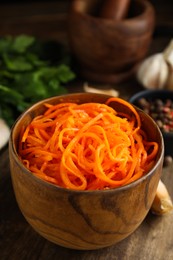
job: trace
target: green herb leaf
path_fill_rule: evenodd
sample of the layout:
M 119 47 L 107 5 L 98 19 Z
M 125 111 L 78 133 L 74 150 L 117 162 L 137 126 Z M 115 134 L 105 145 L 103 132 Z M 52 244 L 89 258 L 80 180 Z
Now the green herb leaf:
M 21 56 L 10 56 L 7 54 L 5 52 L 3 56 L 5 64 L 8 70 L 17 71 L 29 71 L 33 69 L 33 65 L 29 62 L 28 61 L 25 57 Z
M 70 66 L 70 56 L 63 46 L 58 43 L 51 45 L 49 41 L 47 45 L 46 42 L 42 43 L 32 36 L 24 35 L 20 35 L 16 37 L 8 36 L 0 39 L 0 115 L 11 125 L 20 113 L 24 111 L 27 107 L 40 100 L 49 97 L 62 94 L 67 92 L 65 85 L 66 84 L 74 79 L 75 75 Z M 53 45 L 55 49 L 52 48 Z
M 12 37 L 8 36 L 9 37 L 1 38 L 0 41 L 0 54 L 2 54 L 6 52 L 9 52 L 11 48 L 12 42 Z
M 21 53 L 22 53 L 26 52 L 29 47 L 32 46 L 35 41 L 35 38 L 31 36 L 25 35 L 21 35 L 17 36 L 16 38 L 14 38 L 12 46 L 12 50 L 20 54 Z
M 16 105 L 14 106 L 22 105 L 24 109 L 27 107 L 27 103 L 25 103 L 23 95 L 21 94 L 17 91 L 8 87 L 1 85 L 0 86 L 0 94 L 1 92 L 0 98 L 1 104 L 5 102 L 6 103 L 10 105 L 11 104 Z

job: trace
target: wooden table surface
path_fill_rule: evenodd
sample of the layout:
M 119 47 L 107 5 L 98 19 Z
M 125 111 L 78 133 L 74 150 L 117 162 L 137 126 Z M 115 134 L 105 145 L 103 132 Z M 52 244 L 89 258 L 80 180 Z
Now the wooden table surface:
M 92 251 L 81 251 L 64 248 L 47 241 L 34 231 L 26 221 L 20 211 L 16 202 L 12 186 L 10 174 L 8 152 L 8 145 L 0 153 L 0 259 L 20 260 L 45 259 L 75 260 L 79 259 L 86 260 L 91 260 L 95 259 L 104 260 L 146 260 L 173 260 L 173 213 L 160 217 L 156 216 L 149 212 L 146 218 L 137 230 L 127 238 L 121 242 L 108 248 Z M 0 35 L 11 34 L 29 33 L 42 38 L 47 39 L 52 38 L 66 43 L 67 38 L 66 31 L 66 16 L 68 8 L 68 1 L 43 1 L 36 1 L 32 3 L 26 0 L 25 4 L 1 4 L 0 13 L 1 20 L 0 25 Z M 155 53 L 163 50 L 173 36 L 173 23 L 167 15 L 168 21 L 161 15 L 163 9 L 164 1 L 159 1 L 160 5 L 156 6 L 158 17 L 156 29 L 149 53 Z M 121 97 L 127 99 L 134 93 L 142 89 L 134 79 L 127 82 L 105 87 L 112 87 L 118 90 Z M 162 179 L 166 185 L 173 200 L 173 165 L 163 168 Z M 69 88 L 69 92 L 78 92 L 83 91 L 83 81 L 78 79 Z M 168 1 L 170 4 L 167 10 L 168 15 L 170 9 L 173 5 Z M 97 85 L 89 82 L 88 84 Z M 153 0 L 153 3 L 158 2 Z

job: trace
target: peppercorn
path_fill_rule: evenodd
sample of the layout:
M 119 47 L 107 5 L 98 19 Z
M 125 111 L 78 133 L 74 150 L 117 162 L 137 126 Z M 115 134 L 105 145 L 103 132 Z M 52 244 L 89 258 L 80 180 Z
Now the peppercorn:
M 151 116 L 156 122 L 161 130 L 161 131 L 166 132 L 173 132 L 173 101 L 170 99 L 163 100 L 159 98 L 155 99 L 152 99 L 140 98 L 137 105 L 143 110 Z
M 156 122 L 160 129 L 163 127 L 163 123 L 162 120 L 158 119 Z
M 138 101 L 137 106 L 152 117 L 160 129 L 163 133 L 173 133 L 173 100 L 169 99 L 163 100 L 161 98 L 151 99 L 142 98 Z M 170 155 L 165 155 L 164 159 L 163 166 L 166 167 L 170 166 L 173 162 L 173 157 Z
M 170 166 L 173 162 L 173 158 L 170 156 L 165 156 L 164 159 L 163 166 L 166 167 Z
M 138 101 L 140 106 L 145 107 L 145 108 L 150 106 L 150 103 L 144 98 L 140 98 L 139 101 Z

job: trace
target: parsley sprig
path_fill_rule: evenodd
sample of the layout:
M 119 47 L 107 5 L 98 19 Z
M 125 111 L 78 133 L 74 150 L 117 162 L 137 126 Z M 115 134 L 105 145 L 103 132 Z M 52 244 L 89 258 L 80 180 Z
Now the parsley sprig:
M 66 93 L 67 91 L 66 84 L 75 78 L 75 74 L 70 67 L 70 56 L 67 52 L 62 44 L 53 42 L 42 42 L 32 36 L 26 35 L 20 35 L 15 37 L 7 36 L 0 39 L 0 117 L 4 118 L 10 126 L 12 125 L 17 116 L 34 103 L 45 98 Z

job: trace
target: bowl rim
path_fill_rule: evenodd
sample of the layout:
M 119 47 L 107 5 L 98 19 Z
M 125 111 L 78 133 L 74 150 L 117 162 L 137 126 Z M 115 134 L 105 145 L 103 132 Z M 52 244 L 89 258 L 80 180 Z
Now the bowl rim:
M 136 3 L 143 7 L 144 7 L 144 11 L 137 15 L 133 17 L 124 18 L 124 19 L 120 21 L 116 21 L 116 23 L 114 23 L 115 29 L 117 24 L 118 27 L 119 25 L 128 23 L 128 27 L 129 25 L 129 23 L 133 25 L 131 26 L 142 28 L 140 24 L 137 27 L 136 21 L 143 19 L 151 12 L 153 13 L 153 16 L 155 16 L 154 8 L 153 7 L 152 3 L 151 3 L 147 0 L 134 0 L 135 2 Z M 97 20 L 99 24 L 101 20 L 106 24 L 112 23 L 112 19 L 104 18 L 100 17 L 96 17 L 92 15 L 89 15 L 89 14 L 82 11 L 82 12 L 76 9 L 78 8 L 73 8 L 73 4 L 71 10 L 69 13 L 69 14 L 74 13 L 77 15 L 88 19 L 89 18 L 92 20 L 97 22 Z
M 8 144 L 9 146 L 9 156 L 11 159 L 11 152 L 13 155 L 13 157 L 16 162 L 23 170 L 22 172 L 25 174 L 28 174 L 28 177 L 35 180 L 37 182 L 42 185 L 45 185 L 51 188 L 59 190 L 70 193 L 83 194 L 98 194 L 103 192 L 106 193 L 116 193 L 118 192 L 127 190 L 132 188 L 140 183 L 144 182 L 144 181 L 152 176 L 159 164 L 163 163 L 164 151 L 164 146 L 163 137 L 161 132 L 158 126 L 155 122 L 150 116 L 140 109 L 136 107 L 136 109 L 140 111 L 141 114 L 145 114 L 146 117 L 150 118 L 150 120 L 155 126 L 159 134 L 161 142 L 161 146 L 162 148 L 155 163 L 153 168 L 148 172 L 144 175 L 138 179 L 128 184 L 118 187 L 99 190 L 75 190 L 62 187 L 44 180 L 39 177 L 35 174 L 28 170 L 21 161 L 18 154 L 15 143 L 14 144 L 14 139 L 13 135 L 16 128 L 19 123 L 25 116 L 28 112 L 32 111 L 32 110 L 35 106 L 42 105 L 46 102 L 50 101 L 51 100 L 55 100 L 58 98 L 62 98 L 68 96 L 72 97 L 76 96 L 80 94 L 85 95 L 90 95 L 90 93 L 86 93 L 84 92 L 82 93 L 78 92 L 80 93 L 65 94 L 63 95 L 53 96 L 49 98 L 44 99 L 37 102 L 32 105 L 27 109 L 16 119 L 11 128 L 11 131 Z M 92 93 L 93 96 L 98 96 L 111 97 L 110 95 Z
M 135 100 L 136 101 L 139 97 L 144 96 L 146 96 L 150 94 L 156 94 L 156 95 L 161 93 L 162 94 L 172 94 L 172 98 L 173 96 L 173 91 L 168 89 L 144 89 L 146 90 L 142 90 L 137 92 L 130 97 L 128 101 L 133 104 Z

